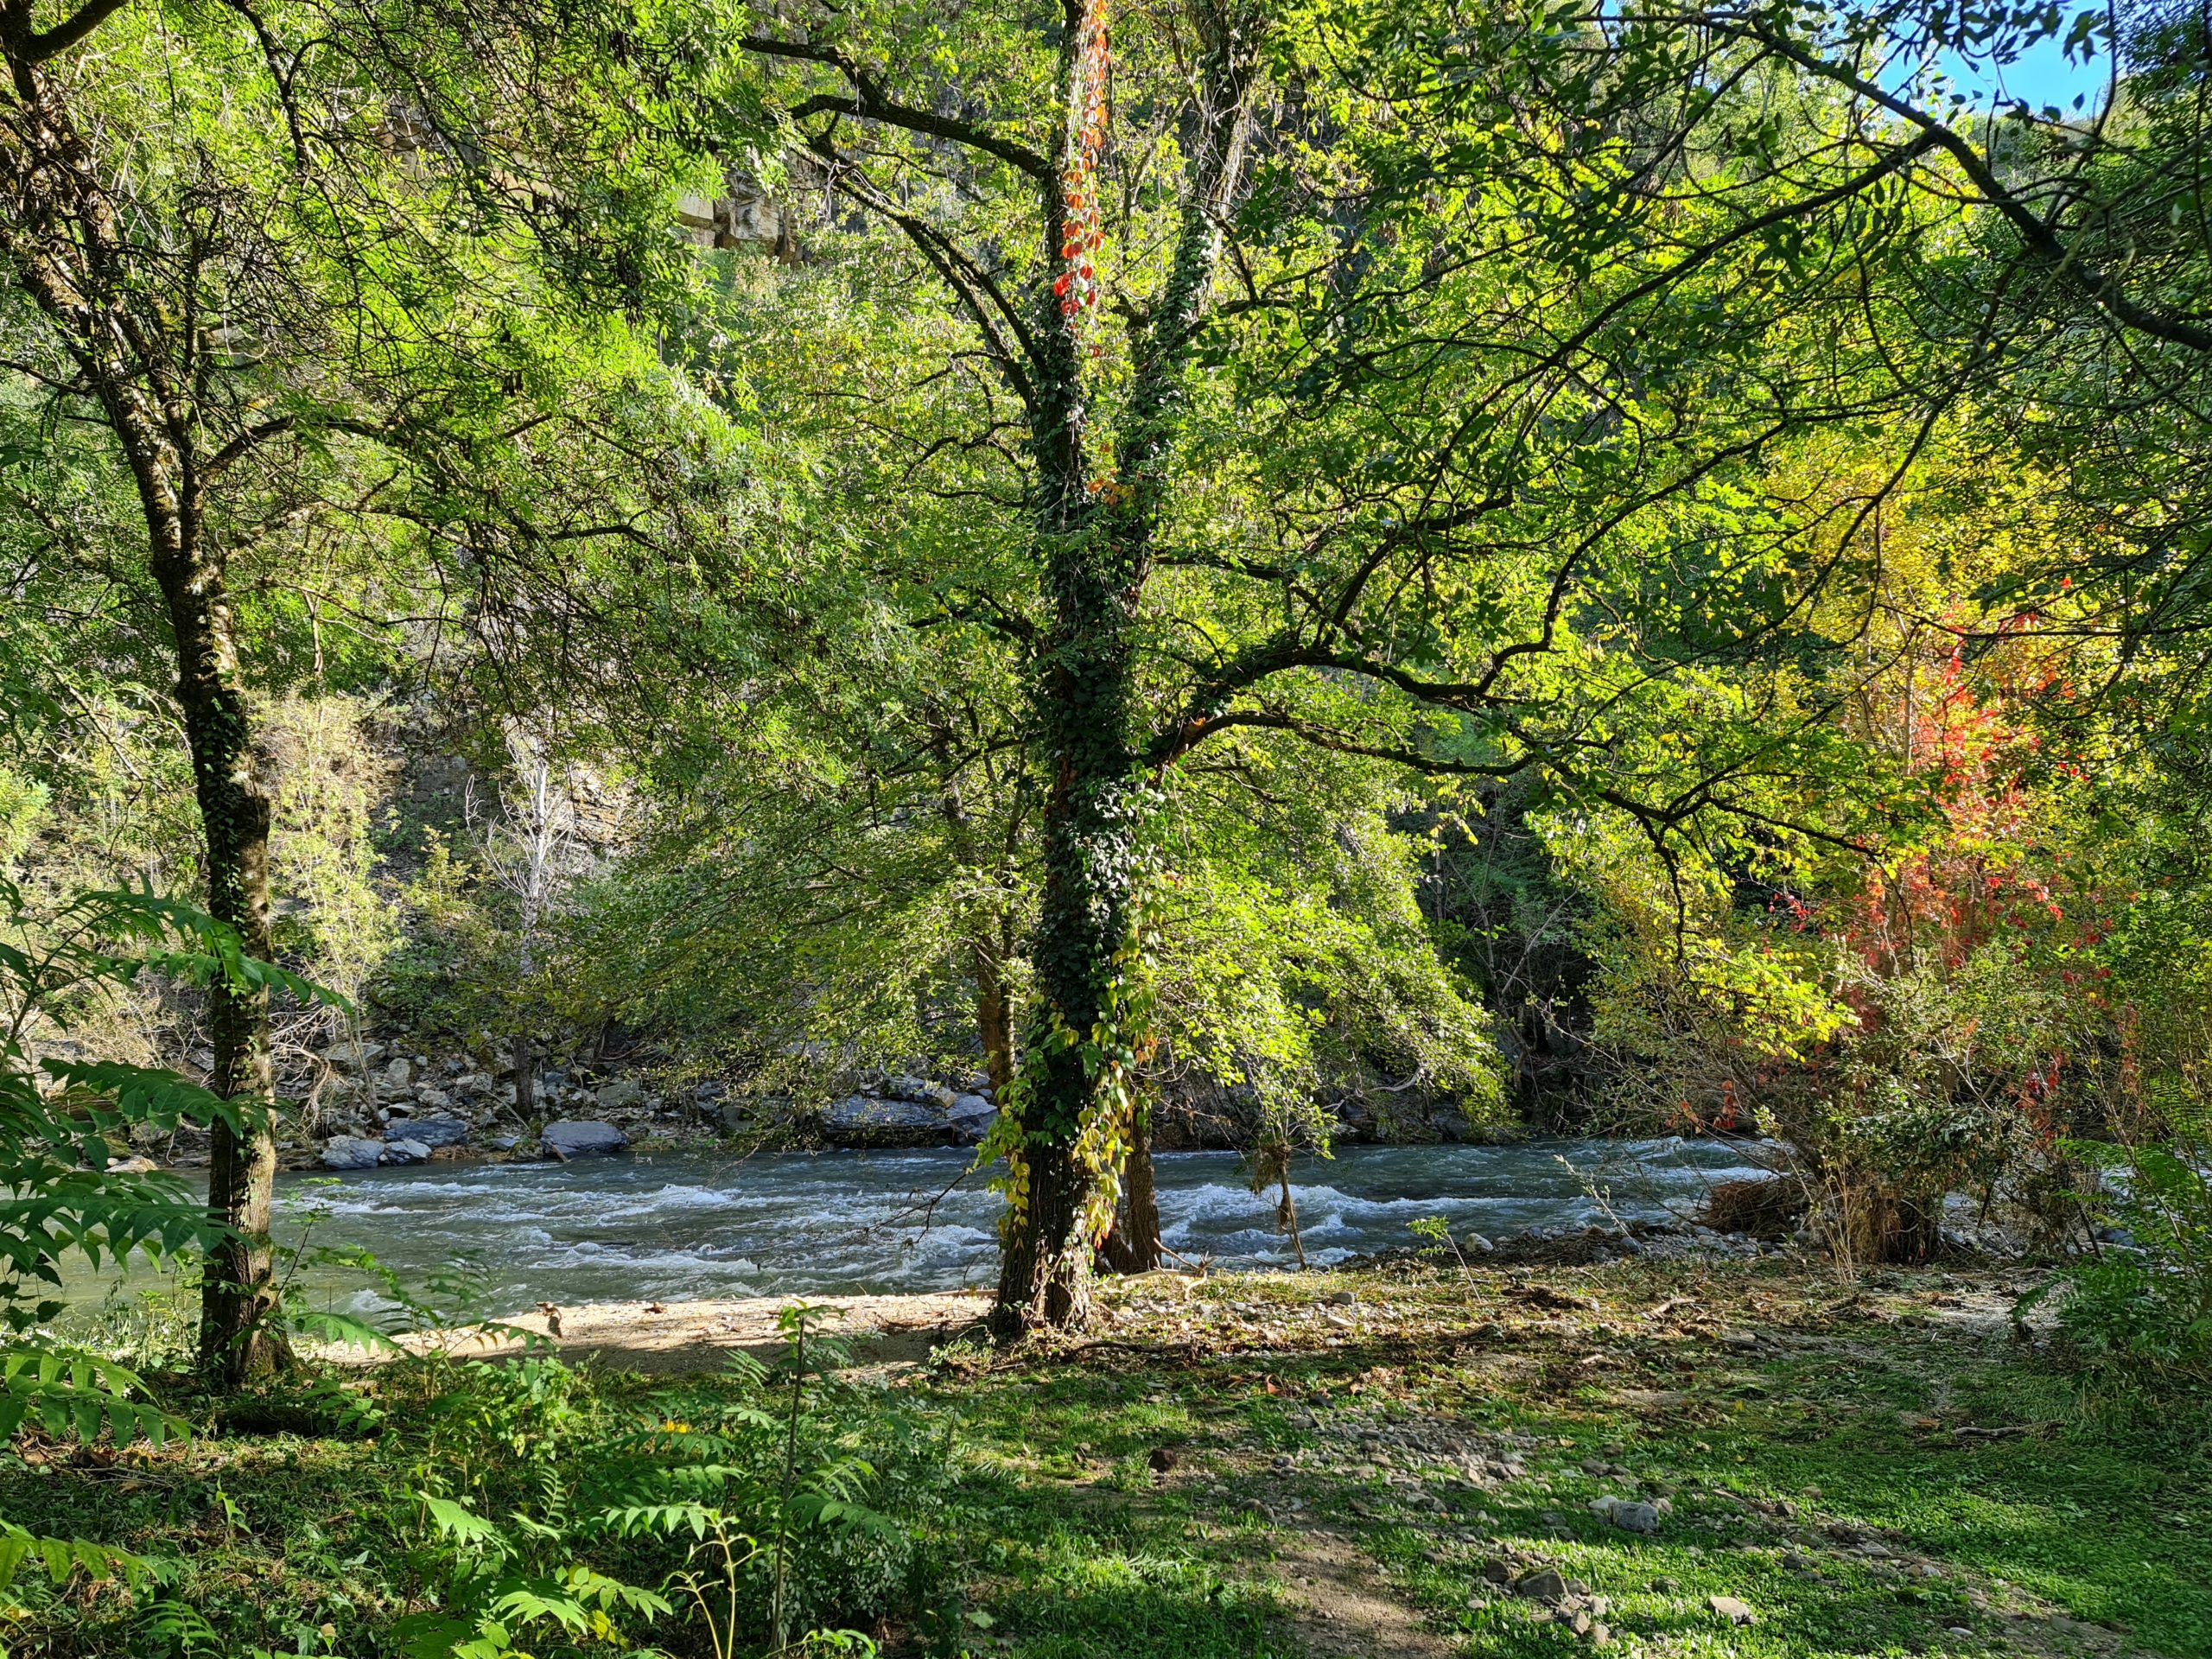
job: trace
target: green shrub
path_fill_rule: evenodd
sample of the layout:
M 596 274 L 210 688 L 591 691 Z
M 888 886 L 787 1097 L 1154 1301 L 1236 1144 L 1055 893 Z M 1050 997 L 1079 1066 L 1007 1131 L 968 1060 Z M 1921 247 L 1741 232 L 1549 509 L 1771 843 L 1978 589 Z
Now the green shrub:
M 2212 1180 L 2207 1175 L 2206 1148 L 2183 1140 L 2171 1147 L 2072 1143 L 2071 1151 L 2108 1177 L 2095 1212 L 2111 1230 L 2112 1242 L 2103 1243 L 2031 1300 L 2056 1296 L 2062 1331 L 2086 1352 L 2103 1361 L 2152 1370 L 2212 1374 Z

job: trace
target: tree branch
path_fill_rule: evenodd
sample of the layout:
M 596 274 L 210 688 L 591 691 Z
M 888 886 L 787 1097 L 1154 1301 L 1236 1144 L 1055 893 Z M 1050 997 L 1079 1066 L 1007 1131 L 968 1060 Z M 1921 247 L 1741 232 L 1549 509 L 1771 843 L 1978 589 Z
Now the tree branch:
M 1040 181 L 1049 182 L 1056 175 L 1044 156 L 1017 142 L 1000 137 L 983 126 L 899 103 L 887 97 L 874 81 L 848 55 L 836 48 L 750 36 L 741 42 L 742 48 L 766 56 L 822 64 L 837 70 L 854 89 L 849 98 L 823 94 L 810 99 L 787 111 L 795 122 L 819 113 L 840 112 L 969 146 L 1005 162 Z
M 121 10 L 129 0 L 90 0 L 80 10 L 51 29 L 39 32 L 13 32 L 8 43 L 10 55 L 33 65 L 45 61 L 82 41 L 113 14 Z
M 1922 136 L 1898 156 L 1907 156 L 1916 149 L 1940 148 L 1950 156 L 1989 205 L 1997 209 L 2018 234 L 2030 256 L 2130 329 L 2198 352 L 2212 352 L 2212 328 L 2150 310 L 2129 299 L 2110 275 L 2081 260 L 2044 219 L 2006 187 L 1973 143 L 1953 129 L 1848 67 L 1833 62 L 1756 23 L 1733 22 L 1723 16 L 1708 20 L 1720 31 L 1757 43 L 1812 74 L 1853 91 L 1916 128 Z

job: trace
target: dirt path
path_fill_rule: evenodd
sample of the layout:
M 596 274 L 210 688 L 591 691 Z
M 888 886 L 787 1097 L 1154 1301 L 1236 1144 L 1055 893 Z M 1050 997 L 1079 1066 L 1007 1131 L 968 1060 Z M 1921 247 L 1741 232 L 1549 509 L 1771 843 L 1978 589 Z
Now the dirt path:
M 1420 1613 L 1389 1594 L 1378 1566 L 1349 1541 L 1326 1530 L 1280 1525 L 1273 1530 L 1278 1556 L 1273 1565 L 1281 1580 L 1290 1633 L 1311 1659 L 1450 1659 L 1458 1648 L 1430 1626 Z

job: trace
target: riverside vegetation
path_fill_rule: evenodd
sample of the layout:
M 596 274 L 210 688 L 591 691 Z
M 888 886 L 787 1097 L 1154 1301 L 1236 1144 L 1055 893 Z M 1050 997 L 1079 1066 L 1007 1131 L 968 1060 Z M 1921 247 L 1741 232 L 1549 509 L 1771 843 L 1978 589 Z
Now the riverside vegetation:
M 2212 1171 L 2212 19 L 2202 0 L 1701 4 L 1454 0 L 0 0 L 0 1640 L 22 1655 L 1042 1654 L 2205 1652 Z M 719 1147 L 960 1143 L 1006 1200 L 994 1289 L 948 1322 L 791 1304 L 741 1356 L 569 1343 L 559 1312 L 493 1306 L 470 1263 L 410 1284 L 355 1249 L 276 1227 L 280 1167 L 604 1154 L 669 1138 Z M 1161 1232 L 1154 1148 L 1233 1147 L 1303 1263 L 1295 1168 L 1345 1139 L 1430 1141 L 1541 1131 L 1737 1135 L 1772 1172 L 1711 1192 L 1705 1234 L 1480 1243 L 1416 1216 L 1404 1258 L 1235 1277 L 1178 1258 Z M 378 1291 L 374 1315 L 317 1310 L 299 1286 L 342 1268 Z M 173 1275 L 143 1307 L 62 1292 L 126 1268 Z
M 203 1432 L 160 1447 L 84 1446 L 35 1434 L 3 1478 L 9 1513 L 38 1525 L 84 1527 L 147 1554 L 146 1580 L 18 1584 L 17 1650 L 61 1655 L 505 1651 L 443 1619 L 488 1615 L 523 1652 L 640 1649 L 696 1655 L 769 1648 L 778 1585 L 791 1621 L 855 1633 L 800 1643 L 807 1650 L 959 1655 L 1347 1656 L 1571 1653 L 2191 1655 L 2212 1639 L 2202 1528 L 2212 1484 L 2204 1395 L 2085 1378 L 2044 1333 L 2024 1344 L 2010 1326 L 2017 1271 L 1899 1271 L 1851 1288 L 1801 1262 L 1462 1273 L 1420 1261 L 1357 1274 L 1229 1275 L 1189 1288 L 1141 1279 L 1106 1293 L 1096 1336 L 999 1358 L 976 1326 L 944 1329 L 927 1361 L 884 1360 L 867 1341 L 792 1394 L 791 1355 L 672 1376 L 542 1356 L 505 1365 L 436 1357 L 338 1371 L 243 1400 L 165 1399 Z M 1592 1512 L 1607 1497 L 1664 1508 L 1648 1534 Z M 725 1548 L 739 1535 L 736 1595 L 724 1595 Z M 793 1548 L 779 1578 L 771 1554 L 786 1522 Z M 788 1487 L 785 1428 L 802 1431 Z

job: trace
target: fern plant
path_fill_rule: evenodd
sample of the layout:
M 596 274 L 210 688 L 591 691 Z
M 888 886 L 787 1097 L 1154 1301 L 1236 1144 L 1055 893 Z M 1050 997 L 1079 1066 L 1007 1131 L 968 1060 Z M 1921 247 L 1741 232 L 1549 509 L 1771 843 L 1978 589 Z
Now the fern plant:
M 657 1417 L 611 1446 L 602 1465 L 606 1487 L 594 1525 L 620 1537 L 662 1539 L 684 1546 L 687 1555 L 664 1586 L 690 1603 L 718 1659 L 747 1651 L 868 1653 L 874 1647 L 859 1633 L 822 1627 L 825 1586 L 863 1596 L 868 1577 L 887 1577 L 903 1566 L 909 1533 L 876 1503 L 882 1474 L 841 1416 L 845 1389 L 837 1375 L 849 1358 L 846 1344 L 821 1329 L 833 1311 L 795 1301 L 778 1316 L 783 1351 L 772 1366 L 740 1351 L 728 1363 L 740 1391 L 702 1402 L 696 1415 Z

